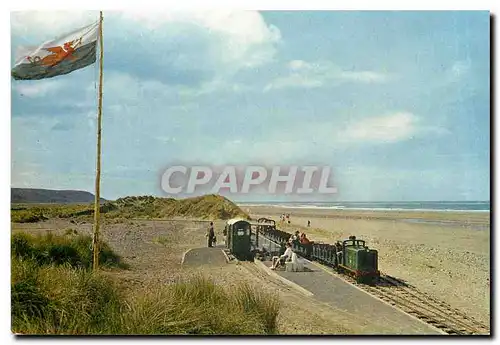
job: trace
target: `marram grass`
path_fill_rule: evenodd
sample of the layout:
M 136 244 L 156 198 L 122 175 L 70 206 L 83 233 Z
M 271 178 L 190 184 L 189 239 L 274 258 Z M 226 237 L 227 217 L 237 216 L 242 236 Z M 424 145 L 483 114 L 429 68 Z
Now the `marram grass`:
M 108 275 L 93 272 L 78 255 L 78 244 L 67 248 L 75 248 L 76 253 L 70 250 L 60 252 L 48 249 L 73 243 L 79 236 L 70 235 L 31 237 L 27 235 L 17 235 L 12 238 L 12 268 L 11 285 L 12 331 L 20 334 L 121 335 L 192 335 L 277 334 L 277 319 L 280 306 L 278 297 L 255 289 L 245 284 L 225 288 L 202 276 L 192 276 L 171 284 L 136 291 L 127 297 L 122 294 L 119 284 Z

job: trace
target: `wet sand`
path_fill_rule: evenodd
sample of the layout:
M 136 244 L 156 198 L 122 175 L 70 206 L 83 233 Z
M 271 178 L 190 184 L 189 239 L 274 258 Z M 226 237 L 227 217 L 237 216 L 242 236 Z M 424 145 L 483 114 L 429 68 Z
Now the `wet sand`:
M 421 290 L 441 299 L 489 326 L 490 310 L 490 232 L 489 213 L 471 212 L 367 211 L 290 208 L 242 205 L 242 208 L 254 218 L 263 217 L 271 218 L 277 221 L 278 226 L 289 232 L 296 230 L 305 231 L 310 239 L 330 243 L 354 235 L 367 241 L 368 246 L 379 251 L 379 269 L 383 272 L 407 281 Z M 291 224 L 279 225 L 279 216 L 284 213 L 290 213 Z M 311 221 L 311 228 L 306 227 L 308 219 Z

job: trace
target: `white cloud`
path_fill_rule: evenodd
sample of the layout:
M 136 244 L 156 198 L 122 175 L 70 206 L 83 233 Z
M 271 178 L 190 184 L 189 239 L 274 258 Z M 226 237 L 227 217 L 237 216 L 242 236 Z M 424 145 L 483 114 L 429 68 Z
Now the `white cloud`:
M 113 12 L 105 12 L 104 23 L 105 37 L 115 42 L 114 48 L 127 47 L 132 40 L 141 40 L 138 49 L 148 49 L 154 47 L 147 56 L 158 64 L 155 68 L 171 71 L 157 78 L 156 85 L 153 80 L 144 81 L 134 77 L 137 73 L 132 69 L 128 77 L 112 75 L 112 70 L 106 71 L 105 82 L 105 90 L 113 90 L 112 86 L 116 86 L 121 90 L 126 89 L 121 98 L 136 99 L 146 92 L 162 96 L 166 94 L 175 94 L 186 99 L 216 92 L 238 93 L 250 89 L 247 85 L 235 83 L 232 78 L 239 70 L 263 65 L 274 61 L 281 35 L 279 29 L 266 23 L 260 13 L 256 11 L 213 10 L 183 11 L 149 10 Z M 23 43 L 35 45 L 51 39 L 77 27 L 86 25 L 98 19 L 98 11 L 69 12 L 65 11 L 26 11 L 11 13 L 11 23 L 12 35 L 16 38 L 23 37 Z M 41 96 L 50 91 L 53 84 L 20 87 L 25 95 L 32 97 Z M 14 50 L 21 57 L 28 48 L 16 46 Z M 175 82 L 178 75 L 181 82 Z M 165 58 L 165 54 L 171 54 L 169 58 Z M 132 89 L 124 88 L 125 84 Z M 163 80 L 166 84 L 162 84 L 159 80 Z
M 111 100 L 107 102 L 107 107 L 117 112 L 122 112 L 127 106 L 143 104 L 161 104 L 163 108 L 188 110 L 196 107 L 194 102 L 197 97 L 218 92 L 239 93 L 250 90 L 249 86 L 232 82 L 222 78 L 218 78 L 204 83 L 198 86 L 175 86 L 163 83 L 157 80 L 148 79 L 144 79 L 122 72 L 112 71 L 106 74 L 104 81 L 104 88 L 106 91 L 106 99 Z M 87 88 L 87 92 L 93 92 L 95 86 L 91 85 Z M 170 105 L 169 99 L 174 100 Z M 182 103 L 178 102 L 182 99 Z
M 70 31 L 81 26 L 82 27 L 97 21 L 98 19 L 98 11 L 18 11 L 16 12 L 11 12 L 11 29 L 13 34 L 23 36 L 32 36 L 45 40 L 49 40 L 59 36 L 66 31 Z
M 118 21 L 118 26 L 129 29 L 133 28 L 138 30 L 145 29 L 144 35 L 147 39 L 147 31 L 154 32 L 154 34 L 167 36 L 182 32 L 186 24 L 198 28 L 210 45 L 210 53 L 216 54 L 220 64 L 225 65 L 230 64 L 234 68 L 240 68 L 257 66 L 273 60 L 276 52 L 276 44 L 282 39 L 279 29 L 272 25 L 268 25 L 257 11 L 206 10 L 202 11 L 180 11 L 154 10 L 150 9 L 105 13 L 105 26 L 107 20 Z M 48 40 L 60 35 L 66 31 L 98 21 L 98 11 L 81 11 L 77 12 L 59 11 L 23 11 L 11 13 L 11 27 L 14 35 L 35 37 L 44 40 Z
M 416 115 L 408 112 L 396 112 L 385 115 L 365 117 L 354 119 L 346 125 L 332 120 L 317 122 L 298 123 L 294 126 L 287 127 L 286 135 L 282 136 L 264 135 L 260 138 L 229 138 L 224 142 L 216 144 L 218 149 L 212 153 L 207 153 L 205 147 L 212 144 L 201 145 L 195 148 L 189 147 L 189 157 L 195 160 L 207 160 L 215 164 L 245 164 L 249 163 L 270 164 L 283 164 L 288 162 L 307 161 L 311 159 L 331 159 L 333 153 L 338 152 L 350 147 L 362 147 L 368 145 L 397 143 L 419 135 L 438 134 L 436 127 L 430 125 L 424 126 Z M 267 128 L 272 134 L 280 129 Z
M 165 143 L 172 142 L 176 142 L 176 138 L 175 137 L 161 136 L 157 136 L 153 138 L 161 142 Z
M 415 135 L 418 129 L 418 118 L 410 112 L 398 112 L 392 114 L 376 117 L 364 119 L 350 125 L 342 132 L 340 137 L 342 141 L 382 142 L 395 142 L 411 138 Z
M 152 30 L 161 30 L 166 25 L 187 23 L 196 25 L 211 35 L 215 41 L 220 44 L 220 56 L 223 63 L 236 63 L 243 67 L 251 67 L 272 61 L 276 52 L 275 44 L 281 40 L 281 35 L 279 29 L 272 25 L 267 25 L 261 15 L 255 11 L 208 10 L 202 11 L 158 11 L 146 10 L 144 11 L 122 12 L 121 17 L 126 20 L 131 20 Z
M 388 81 L 388 77 L 385 75 L 380 73 L 368 71 L 344 71 L 339 74 L 340 79 L 349 80 L 359 82 L 367 83 L 378 82 L 382 83 Z
M 198 159 L 205 159 L 215 163 L 240 163 L 255 162 L 263 164 L 279 163 L 328 157 L 331 159 L 333 153 L 352 147 L 361 147 L 369 145 L 386 145 L 404 141 L 412 138 L 430 135 L 444 135 L 449 134 L 448 130 L 430 123 L 424 124 L 422 119 L 412 113 L 403 111 L 389 113 L 384 115 L 357 117 L 352 119 L 348 124 L 331 121 L 300 123 L 293 127 L 287 127 L 286 136 L 265 136 L 259 139 L 230 139 L 218 145 L 218 149 L 211 155 L 201 148 L 189 151 L 190 157 Z M 276 129 L 269 128 L 270 131 L 276 131 Z
M 274 89 L 278 89 L 294 87 L 305 88 L 316 88 L 321 87 L 327 84 L 351 82 L 364 83 L 383 83 L 390 80 L 390 76 L 383 73 L 372 71 L 343 70 L 342 68 L 328 61 L 312 62 L 308 62 L 301 60 L 293 60 L 288 63 L 287 68 L 287 74 L 277 78 L 264 87 L 264 91 L 268 91 Z

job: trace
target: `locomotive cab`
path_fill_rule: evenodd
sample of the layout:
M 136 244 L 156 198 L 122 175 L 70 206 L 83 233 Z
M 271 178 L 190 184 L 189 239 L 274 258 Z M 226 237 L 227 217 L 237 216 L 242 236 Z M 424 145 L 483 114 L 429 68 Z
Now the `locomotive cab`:
M 356 278 L 357 282 L 362 282 L 371 281 L 380 275 L 378 269 L 378 254 L 376 250 L 370 249 L 367 247 L 364 240 L 359 240 L 354 236 L 350 236 L 349 239 L 342 242 L 342 254 L 339 260 L 338 270 L 346 273 Z

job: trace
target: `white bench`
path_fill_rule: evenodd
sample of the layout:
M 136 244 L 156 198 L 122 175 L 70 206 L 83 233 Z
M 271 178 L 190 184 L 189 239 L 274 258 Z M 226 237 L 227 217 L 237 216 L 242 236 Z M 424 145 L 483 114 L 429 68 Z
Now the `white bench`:
M 292 253 L 291 261 L 287 261 L 285 264 L 285 271 L 293 272 L 297 272 L 304 271 L 304 264 L 302 259 L 298 257 L 296 253 Z

